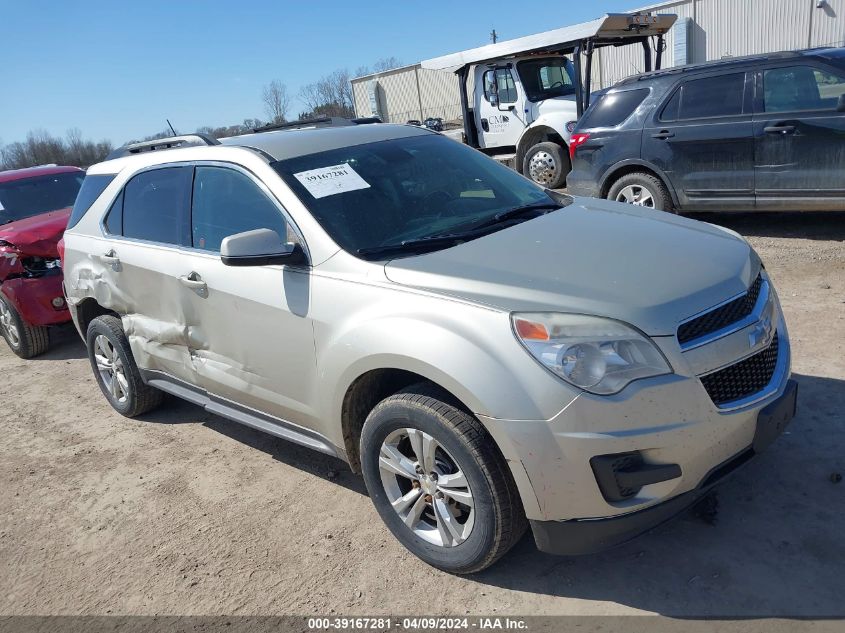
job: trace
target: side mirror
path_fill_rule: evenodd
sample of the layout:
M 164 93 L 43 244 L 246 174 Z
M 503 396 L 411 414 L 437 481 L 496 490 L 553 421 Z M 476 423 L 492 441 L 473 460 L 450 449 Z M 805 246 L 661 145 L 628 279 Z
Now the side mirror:
M 839 112 L 845 112 L 845 93 L 844 93 L 839 96 L 839 97 L 836 110 Z
M 233 266 L 249 266 L 282 265 L 300 266 L 308 264 L 308 257 L 299 243 L 284 243 L 275 231 L 268 229 L 257 229 L 229 236 L 222 241 L 220 253 L 222 262 L 226 265 Z

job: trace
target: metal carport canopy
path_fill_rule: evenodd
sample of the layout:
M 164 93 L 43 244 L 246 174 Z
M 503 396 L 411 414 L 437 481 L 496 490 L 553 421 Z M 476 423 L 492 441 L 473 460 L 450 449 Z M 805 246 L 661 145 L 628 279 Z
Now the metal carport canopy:
M 457 72 L 466 66 L 525 53 L 561 53 L 572 52 L 579 43 L 592 39 L 596 47 L 610 45 L 624 44 L 631 38 L 640 38 L 665 34 L 673 25 L 677 19 L 677 15 L 671 14 L 652 15 L 639 13 L 635 14 L 621 14 L 613 13 L 591 21 L 483 46 L 427 60 L 421 62 L 421 68 L 436 70 L 452 70 Z

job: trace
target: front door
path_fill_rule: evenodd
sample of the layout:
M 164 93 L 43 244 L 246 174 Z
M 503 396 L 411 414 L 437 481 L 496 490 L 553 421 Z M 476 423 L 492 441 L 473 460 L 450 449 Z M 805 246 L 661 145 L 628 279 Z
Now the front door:
M 191 214 L 191 249 L 183 259 L 180 269 L 189 327 L 187 331 L 188 349 L 199 377 L 199 385 L 210 393 L 242 405 L 303 426 L 313 426 L 313 410 L 307 403 L 312 402 L 316 373 L 313 331 L 310 316 L 310 270 L 281 266 L 232 267 L 223 264 L 219 255 L 220 243 L 227 236 L 259 228 L 272 229 L 289 242 L 299 239 L 290 227 L 280 207 L 263 185 L 252 176 L 234 167 L 198 165 L 195 173 Z
M 666 173 L 684 210 L 735 210 L 752 209 L 754 205 L 754 144 L 752 134 L 752 76 L 740 71 L 687 80 L 675 88 L 668 99 L 645 124 L 642 137 L 642 156 Z
M 479 67 L 476 72 L 476 86 L 481 86 L 483 90 L 475 89 L 475 107 L 476 125 L 479 135 L 479 145 L 483 148 L 498 148 L 515 147 L 525 126 L 522 120 L 523 114 L 523 97 L 515 80 L 513 70 L 505 65 L 497 67 Z
M 756 185 L 757 207 L 763 209 L 808 210 L 845 210 L 845 112 L 836 111 L 839 99 L 845 92 L 845 71 L 808 64 L 794 64 L 762 70 L 757 77 L 758 97 L 755 103 L 754 127 L 756 166 Z

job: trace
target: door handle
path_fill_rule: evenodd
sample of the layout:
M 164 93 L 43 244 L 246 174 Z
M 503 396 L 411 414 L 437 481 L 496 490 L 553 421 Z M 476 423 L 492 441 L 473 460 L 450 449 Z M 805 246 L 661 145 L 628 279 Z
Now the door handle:
M 207 285 L 205 281 L 203 281 L 198 273 L 192 271 L 192 272 L 187 275 L 180 276 L 179 280 L 181 284 L 195 291 L 199 294 L 207 294 Z
M 790 134 L 795 132 L 796 127 L 793 125 L 775 125 L 771 126 L 764 127 L 763 132 L 770 134 Z
M 120 263 L 120 260 L 117 255 L 113 249 L 112 249 L 101 255 L 97 256 L 98 260 L 104 263 L 112 265 L 116 265 Z
M 489 131 L 489 124 L 488 119 L 484 118 L 481 119 L 481 124 L 483 131 Z
M 652 138 L 664 140 L 670 138 L 674 137 L 675 135 L 674 133 L 667 130 L 663 130 L 658 133 L 652 134 Z

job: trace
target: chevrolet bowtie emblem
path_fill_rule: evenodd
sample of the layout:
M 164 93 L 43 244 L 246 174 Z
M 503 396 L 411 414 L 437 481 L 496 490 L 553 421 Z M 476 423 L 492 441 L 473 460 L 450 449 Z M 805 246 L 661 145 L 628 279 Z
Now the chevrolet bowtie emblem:
M 766 317 L 757 323 L 748 335 L 750 348 L 755 348 L 763 344 L 768 344 L 773 337 L 773 325 L 770 317 Z

